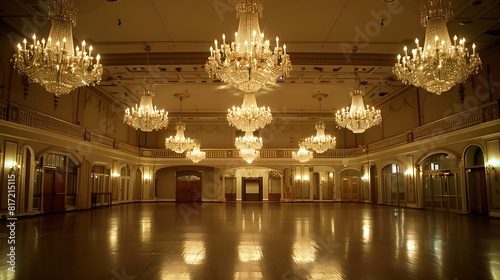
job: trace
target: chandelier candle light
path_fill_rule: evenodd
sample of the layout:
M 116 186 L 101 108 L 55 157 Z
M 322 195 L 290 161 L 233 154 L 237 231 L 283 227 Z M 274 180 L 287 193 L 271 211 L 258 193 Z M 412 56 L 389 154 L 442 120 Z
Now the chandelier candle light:
M 329 149 L 334 149 L 336 145 L 336 138 L 325 134 L 325 130 L 326 126 L 324 122 L 320 119 L 315 125 L 316 135 L 304 139 L 302 143 L 305 149 L 313 150 L 318 153 L 322 153 Z M 327 97 L 327 94 L 321 93 L 313 94 L 313 98 L 319 99 L 320 107 L 320 115 L 321 113 L 321 102 L 323 98 Z
M 139 129 L 146 132 L 150 132 L 154 130 L 158 130 L 167 127 L 168 123 L 168 112 L 162 109 L 161 110 L 157 110 L 152 101 L 154 94 L 154 86 L 149 83 L 149 51 L 151 50 L 149 46 L 146 46 L 147 56 L 147 64 L 146 68 L 147 72 L 147 76 L 146 83 L 143 85 L 144 91 L 141 96 L 140 105 L 131 108 L 127 108 L 125 112 L 124 118 L 124 122 L 135 129 Z
M 184 132 L 186 128 L 184 123 L 182 121 L 182 117 L 180 117 L 178 122 L 177 122 L 175 127 L 176 131 L 176 136 L 171 136 L 165 140 L 165 145 L 166 149 L 169 149 L 177 153 L 182 153 L 185 151 L 192 149 L 196 146 L 196 141 L 192 139 L 184 137 Z M 182 102 L 183 98 L 188 98 L 190 94 L 182 93 L 178 93 L 174 95 L 180 99 L 180 115 L 182 112 Z
M 259 158 L 260 158 L 260 150 L 252 149 L 241 149 L 239 152 L 241 158 L 250 164 L 251 163 Z
M 423 47 L 419 45 L 419 40 L 415 39 L 416 48 L 411 51 L 411 57 L 408 53 L 408 49 L 405 45 L 404 50 L 404 55 L 398 55 L 398 60 L 393 70 L 397 77 L 406 84 L 411 84 L 417 87 L 422 87 L 428 91 L 439 95 L 444 92 L 449 90 L 454 86 L 465 81 L 469 75 L 477 73 L 481 63 L 479 55 L 476 51 L 476 46 L 472 43 L 472 54 L 465 45 L 465 37 L 459 40 L 455 34 L 452 45 L 446 24 L 447 20 L 452 14 L 451 2 L 443 0 L 430 0 L 422 8 L 422 16 L 421 20 L 422 24 L 426 29 L 425 41 Z
M 201 143 L 198 142 L 200 141 L 195 141 L 195 143 L 194 147 L 190 150 L 186 152 L 186 158 L 190 160 L 194 163 L 197 163 L 206 158 L 206 152 L 201 151 L 200 149 Z
M 263 6 L 263 0 L 240 0 L 236 5 L 237 16 L 239 20 L 238 32 L 235 33 L 235 40 L 231 43 L 226 43 L 226 36 L 222 34 L 222 41 L 221 45 L 216 39 L 214 42 L 214 46 L 210 48 L 210 56 L 207 61 L 205 67 L 210 77 L 214 76 L 227 83 L 244 92 L 256 92 L 267 84 L 267 82 L 275 82 L 278 77 L 287 77 L 292 68 L 289 56 L 286 52 L 286 45 L 280 46 L 278 37 L 276 37 L 276 44 L 273 48 L 269 40 L 264 40 L 264 35 L 260 30 L 258 18 L 262 16 Z
M 236 148 L 240 150 L 247 149 L 252 149 L 257 150 L 261 149 L 263 145 L 262 140 L 263 139 L 259 137 L 255 137 L 251 131 L 245 131 L 245 136 L 241 137 L 237 137 L 235 140 L 235 144 Z
M 381 124 L 382 120 L 381 112 L 373 107 L 371 108 L 367 105 L 365 109 L 363 98 L 364 92 L 361 86 L 361 82 L 355 68 L 355 73 L 357 84 L 354 89 L 351 90 L 351 106 L 338 111 L 335 116 L 336 121 L 339 127 L 343 127 L 351 130 L 355 133 L 363 133 L 367 129 L 375 125 Z
M 234 126 L 238 129 L 246 132 L 248 131 L 252 132 L 261 128 L 268 124 L 272 121 L 272 115 L 270 109 L 265 107 L 258 107 L 256 102 L 255 93 L 245 93 L 243 103 L 241 107 L 235 107 L 233 106 L 232 110 L 228 109 L 227 119 L 230 125 Z
M 100 82 L 103 70 L 100 60 L 100 55 L 97 54 L 94 61 L 92 46 L 87 46 L 85 41 L 82 41 L 81 46 L 74 48 L 73 43 L 72 26 L 76 26 L 76 16 L 78 3 L 74 0 L 57 0 L 49 1 L 49 18 L 51 22 L 51 26 L 48 39 L 38 40 L 36 35 L 32 35 L 33 42 L 28 45 L 28 41 L 25 39 L 17 45 L 17 53 L 13 55 L 14 68 L 17 68 L 19 73 L 27 76 L 30 82 L 40 83 L 47 91 L 53 93 L 57 96 L 64 94 L 68 94 L 73 90 L 79 87 L 98 84 Z
M 313 152 L 306 149 L 303 143 L 300 143 L 299 146 L 299 150 L 297 151 L 293 151 L 292 154 L 292 158 L 302 163 L 309 162 L 313 157 Z

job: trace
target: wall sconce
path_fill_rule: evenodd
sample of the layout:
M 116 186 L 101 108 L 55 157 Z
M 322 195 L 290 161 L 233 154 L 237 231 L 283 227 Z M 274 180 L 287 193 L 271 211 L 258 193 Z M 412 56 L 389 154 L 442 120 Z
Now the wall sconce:
M 149 174 L 145 174 L 143 177 L 144 181 L 147 183 L 149 183 L 150 177 L 150 175 Z
M 496 161 L 494 160 L 490 160 L 485 164 L 486 174 L 490 175 L 493 174 L 495 175 L 495 181 L 498 181 L 498 176 L 497 172 L 495 168 L 495 165 Z
M 20 165 L 15 162 L 16 161 L 11 161 L 10 171 L 13 173 L 18 173 L 20 170 Z
M 112 175 L 112 177 L 114 177 L 115 178 L 120 176 L 120 174 L 116 172 L 115 171 Z

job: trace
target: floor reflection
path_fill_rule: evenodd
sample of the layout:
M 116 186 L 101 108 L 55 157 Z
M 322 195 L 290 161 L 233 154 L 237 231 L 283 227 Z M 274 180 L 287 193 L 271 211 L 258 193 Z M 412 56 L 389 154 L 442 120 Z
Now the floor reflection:
M 16 239 L 23 241 L 16 244 L 16 275 L 0 272 L 0 279 L 282 279 L 287 280 L 316 279 L 500 279 L 500 220 L 454 214 L 362 204 L 312 203 L 281 204 L 277 203 L 210 203 L 202 205 L 186 219 L 184 208 L 175 203 L 152 203 L 148 204 L 127 204 L 87 211 L 21 218 L 17 220 Z M 0 254 L 0 269 L 5 272 L 7 256 Z

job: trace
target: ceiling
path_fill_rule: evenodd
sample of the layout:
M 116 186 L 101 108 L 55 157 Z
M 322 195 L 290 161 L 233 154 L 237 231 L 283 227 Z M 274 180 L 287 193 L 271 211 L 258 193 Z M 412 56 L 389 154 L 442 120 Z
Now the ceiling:
M 425 30 L 420 23 L 420 7 L 422 1 L 400 0 L 389 4 L 381 0 L 313 0 L 309 1 L 287 0 L 264 0 L 264 9 L 260 24 L 262 32 L 270 39 L 279 36 L 281 43 L 285 43 L 293 66 L 290 76 L 267 86 L 257 93 L 258 105 L 269 106 L 275 117 L 287 117 L 296 118 L 320 113 L 320 104 L 313 97 L 317 92 L 328 94 L 321 102 L 321 112 L 326 115 L 350 104 L 349 89 L 354 85 L 354 67 L 358 68 L 358 73 L 366 87 L 365 103 L 381 106 L 408 88 L 397 80 L 392 73 L 397 54 L 402 53 L 403 45 L 413 46 L 416 37 L 423 39 Z M 227 85 L 209 77 L 204 68 L 213 40 L 221 38 L 222 34 L 233 34 L 237 30 L 238 22 L 232 0 L 197 1 L 193 0 L 173 1 L 151 0 L 81 0 L 76 25 L 73 30 L 75 41 L 79 43 L 83 39 L 93 44 L 94 50 L 101 54 L 105 72 L 96 90 L 118 102 L 123 108 L 139 103 L 140 87 L 149 72 L 149 77 L 156 85 L 155 106 L 168 110 L 171 117 L 179 113 L 180 103 L 174 94 L 187 92 L 190 97 L 184 100 L 182 106 L 183 114 L 209 119 L 223 119 L 228 108 L 241 105 L 243 94 Z M 476 44 L 480 52 L 499 41 L 500 0 L 452 1 L 454 13 L 448 24 L 449 32 Z M 24 37 L 31 37 L 34 29 L 39 37 L 47 37 L 50 26 L 40 0 L 0 0 L 0 29 L 11 30 Z M 146 45 L 150 45 L 149 67 L 146 67 Z M 353 53 L 353 46 L 358 50 Z

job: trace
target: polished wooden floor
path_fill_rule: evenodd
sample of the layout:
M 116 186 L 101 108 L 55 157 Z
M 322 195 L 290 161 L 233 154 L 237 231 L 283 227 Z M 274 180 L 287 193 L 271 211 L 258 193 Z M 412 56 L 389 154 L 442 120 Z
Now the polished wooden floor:
M 143 203 L 118 205 L 85 211 L 37 216 L 18 219 L 16 226 L 16 274 L 8 273 L 6 234 L 2 237 L 0 262 L 0 279 L 104 279 L 108 280 L 171 279 L 424 279 L 500 279 L 500 219 L 364 204 L 334 203 L 225 203 L 186 204 L 165 203 Z M 2 221 L 2 227 L 6 229 L 6 221 Z

